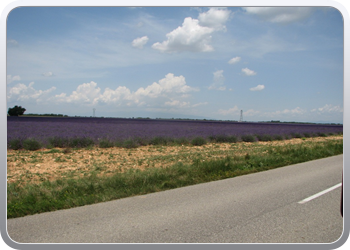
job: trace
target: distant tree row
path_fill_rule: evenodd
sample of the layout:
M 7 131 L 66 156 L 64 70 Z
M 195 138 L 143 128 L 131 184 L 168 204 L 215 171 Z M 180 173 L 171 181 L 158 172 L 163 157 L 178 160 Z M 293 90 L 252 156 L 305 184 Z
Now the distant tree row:
M 50 113 L 52 114 L 38 114 L 28 113 L 30 114 L 26 114 L 26 116 L 47 116 L 62 117 L 69 117 L 66 115 L 60 114 L 56 114 Z
M 9 108 L 8 111 L 8 115 L 11 116 L 15 116 L 24 115 L 24 113 L 26 110 L 25 108 L 16 105 L 12 108 Z M 46 114 L 36 114 L 28 113 L 30 114 L 26 114 L 26 116 L 46 116 L 63 117 L 68 117 L 67 115 L 59 114 L 52 114 L 54 113 Z

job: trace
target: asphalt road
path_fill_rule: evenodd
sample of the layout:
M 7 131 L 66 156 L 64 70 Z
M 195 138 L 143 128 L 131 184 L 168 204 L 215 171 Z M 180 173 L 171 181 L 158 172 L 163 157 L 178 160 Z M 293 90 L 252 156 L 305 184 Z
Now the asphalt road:
M 343 155 L 337 156 L 234 178 L 197 185 L 156 193 L 128 198 L 92 205 L 12 219 L 7 220 L 8 234 L 13 241 L 20 243 L 178 243 L 329 243 L 336 241 L 341 236 L 343 228 L 343 220 L 339 211 L 340 206 L 341 188 L 337 187 L 327 193 L 303 203 L 298 203 L 315 194 L 341 183 L 343 162 Z

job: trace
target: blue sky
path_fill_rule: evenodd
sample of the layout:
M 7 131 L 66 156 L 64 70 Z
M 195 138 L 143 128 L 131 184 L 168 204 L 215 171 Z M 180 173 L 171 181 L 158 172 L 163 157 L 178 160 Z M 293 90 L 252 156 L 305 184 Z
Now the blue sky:
M 54 113 L 84 116 L 91 116 L 94 108 L 96 116 L 114 117 L 199 118 L 229 120 L 239 120 L 242 109 L 244 121 L 267 121 L 272 120 L 310 122 L 343 122 L 343 21 L 341 13 L 337 9 L 322 7 L 269 7 L 251 8 L 231 7 L 226 8 L 154 7 L 131 8 L 125 7 L 21 7 L 10 11 L 7 21 L 7 108 L 18 104 L 27 109 L 26 113 Z

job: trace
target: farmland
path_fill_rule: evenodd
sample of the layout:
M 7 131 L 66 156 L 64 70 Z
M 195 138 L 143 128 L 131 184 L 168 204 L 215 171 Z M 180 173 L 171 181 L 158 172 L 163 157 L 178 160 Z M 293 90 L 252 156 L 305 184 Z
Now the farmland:
M 8 119 L 7 180 L 7 214 L 9 218 L 73 207 L 116 199 L 227 178 L 271 169 L 297 163 L 339 154 L 343 152 L 342 125 L 246 123 L 197 121 L 185 121 L 91 118 L 55 118 L 13 117 Z M 41 147 L 26 149 L 27 145 L 37 144 Z M 52 144 L 60 142 L 59 146 Z
M 184 144 L 189 143 L 195 138 L 199 137 L 207 141 L 215 141 L 242 140 L 249 139 L 253 141 L 258 140 L 264 140 L 298 138 L 304 137 L 323 136 L 331 134 L 342 134 L 343 130 L 343 125 L 305 124 L 259 123 L 249 123 L 206 121 L 167 120 L 100 118 L 49 117 L 8 117 L 7 126 L 7 144 L 9 149 L 19 148 L 23 147 L 23 141 L 29 138 L 34 139 L 39 142 L 44 147 L 79 147 L 92 144 L 99 145 L 102 141 L 106 144 L 124 146 L 128 147 L 161 144 L 168 144 L 175 143 Z M 74 138 L 76 143 L 71 143 Z

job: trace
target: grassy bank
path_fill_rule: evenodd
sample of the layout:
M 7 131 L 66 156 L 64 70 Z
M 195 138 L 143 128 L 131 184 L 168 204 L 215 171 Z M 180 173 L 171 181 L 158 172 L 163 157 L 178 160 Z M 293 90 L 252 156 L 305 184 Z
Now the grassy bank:
M 112 172 L 108 168 L 115 156 L 111 158 L 112 153 L 99 150 L 99 156 L 107 155 L 112 160 L 103 164 L 95 159 L 98 155 L 91 155 L 91 150 L 85 149 L 90 155 L 89 161 L 84 157 L 84 164 L 92 167 L 77 175 L 61 175 L 53 179 L 42 178 L 30 180 L 34 177 L 29 175 L 28 180 L 23 181 L 26 176 L 22 174 L 8 182 L 7 191 L 7 217 L 12 218 L 26 215 L 75 207 L 100 202 L 175 188 L 247 174 L 311 160 L 337 155 L 343 153 L 343 143 L 342 136 L 336 136 L 332 138 L 310 138 L 296 139 L 280 142 L 226 143 L 206 145 L 199 147 L 190 146 L 184 150 L 180 145 L 174 148 L 168 147 L 150 147 L 142 153 L 143 159 L 137 154 L 139 149 L 131 149 L 125 152 L 129 157 L 127 162 L 131 161 L 136 158 L 135 162 L 138 167 L 118 167 Z M 42 155 L 56 154 L 55 159 L 63 160 L 70 158 L 74 164 L 73 154 L 79 151 L 64 152 L 56 148 L 49 151 L 36 152 Z M 36 161 L 32 163 L 24 162 L 22 166 L 28 167 L 25 173 L 30 173 L 30 169 L 38 165 Z M 8 179 L 9 177 L 9 159 L 20 158 L 19 153 L 8 153 Z M 141 167 L 148 161 L 158 164 Z M 73 168 L 67 168 L 66 173 L 72 173 Z M 149 151 L 149 157 L 143 156 Z M 152 150 L 159 152 L 156 156 Z M 36 160 L 28 155 L 28 159 Z M 19 166 L 15 164 L 17 172 Z M 29 153 L 24 151 L 23 155 Z

